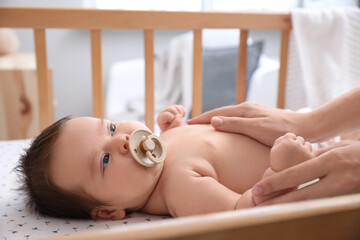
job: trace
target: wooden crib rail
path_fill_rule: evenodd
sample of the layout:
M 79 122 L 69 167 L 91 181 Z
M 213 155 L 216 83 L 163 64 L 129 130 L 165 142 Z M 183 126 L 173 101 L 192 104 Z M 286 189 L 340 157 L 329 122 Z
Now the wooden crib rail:
M 0 7 L 0 27 L 21 28 L 57 28 L 80 29 L 87 29 L 91 28 L 98 29 L 192 29 L 215 28 L 262 29 L 291 29 L 290 13 L 252 12 L 222 12 L 204 11 L 200 12 L 146 11 L 110 10 L 74 8 L 53 8 L 31 7 Z
M 38 81 L 40 112 L 40 129 L 44 128 L 53 122 L 53 113 L 51 84 L 46 72 L 47 66 L 45 32 L 47 28 L 89 29 L 91 33 L 91 45 L 93 89 L 93 115 L 97 117 L 103 117 L 104 113 L 102 76 L 101 43 L 101 29 L 139 29 L 144 30 L 145 62 L 145 82 L 146 86 L 145 103 L 145 122 L 152 130 L 154 122 L 154 29 L 186 29 L 193 30 L 194 36 L 193 75 L 193 100 L 192 115 L 195 116 L 201 113 L 202 105 L 202 29 L 239 29 L 241 33 L 239 41 L 239 55 L 237 85 L 237 104 L 246 100 L 246 77 L 247 41 L 248 31 L 260 29 L 267 30 L 282 30 L 278 99 L 278 107 L 284 107 L 285 97 L 285 84 L 289 33 L 291 29 L 291 19 L 289 13 L 230 12 L 177 12 L 155 11 L 134 11 L 112 10 L 58 8 L 0 7 L 0 27 L 19 28 L 34 28 L 37 60 Z
M 333 240 L 344 239 L 359 239 L 360 233 L 359 223 L 360 219 L 360 194 L 350 195 L 284 204 L 211 214 L 194 216 L 161 221 L 124 227 L 123 226 L 113 227 L 111 231 L 91 231 L 71 235 L 66 238 L 70 240 L 91 240 L 100 239 L 104 240 L 117 239 L 142 239 L 195 240 L 208 239 L 206 240 L 229 239 L 249 239 L 253 240 L 268 239 L 286 240 L 321 239 Z M 60 237 L 51 238 L 51 240 L 63 239 Z

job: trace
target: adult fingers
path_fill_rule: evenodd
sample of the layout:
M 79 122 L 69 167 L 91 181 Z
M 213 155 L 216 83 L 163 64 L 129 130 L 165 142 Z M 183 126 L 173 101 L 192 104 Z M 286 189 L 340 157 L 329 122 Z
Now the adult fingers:
M 220 116 L 222 117 L 214 117 L 211 119 L 211 123 L 213 127 L 217 130 L 227 132 L 241 133 L 244 134 L 251 136 L 251 132 L 252 133 L 257 130 L 255 129 L 258 125 L 254 125 L 258 122 L 257 118 L 254 122 L 254 119 L 245 118 L 237 117 L 226 117 Z
M 212 110 L 204 113 L 200 115 L 188 120 L 188 124 L 199 124 L 210 123 L 212 117 L 217 116 L 232 116 L 236 115 L 237 116 L 241 116 L 241 109 L 237 106 L 225 106 L 227 107 L 223 107 Z
M 287 189 L 298 186 L 304 183 L 311 181 L 315 179 L 324 177 L 328 172 L 326 167 L 318 157 L 299 164 L 284 170 L 280 172 L 270 176 L 263 179 L 259 182 L 252 188 L 252 192 L 255 196 L 262 197 L 275 192 Z
M 312 199 L 316 199 L 321 198 L 339 195 L 342 194 L 332 188 L 333 183 L 331 179 L 326 177 L 319 181 L 303 188 L 297 190 L 291 191 L 282 195 L 266 200 L 259 204 L 258 206 L 262 206 L 269 205 L 284 203 L 300 201 Z
M 214 117 L 211 119 L 211 123 L 214 128 L 219 131 L 234 133 L 238 133 L 243 134 L 255 139 L 264 144 L 269 146 L 273 146 L 274 140 L 278 137 L 278 133 L 274 132 L 273 129 L 267 127 L 264 123 L 267 120 L 263 120 L 262 117 L 254 118 L 230 117 L 224 117 Z
M 283 195 L 291 191 L 295 190 L 295 188 L 291 188 L 291 189 L 282 190 L 277 192 L 274 192 L 270 194 L 263 197 L 257 197 L 253 195 L 253 199 L 255 204 L 258 205 L 259 205 L 264 202 L 270 199 L 274 199 L 279 196 Z

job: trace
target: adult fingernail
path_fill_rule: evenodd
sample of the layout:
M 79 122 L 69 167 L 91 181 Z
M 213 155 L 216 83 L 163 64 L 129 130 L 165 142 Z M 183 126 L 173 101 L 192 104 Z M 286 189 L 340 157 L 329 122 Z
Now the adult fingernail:
M 195 118 L 188 119 L 187 122 L 188 124 L 192 124 L 195 120 L 196 122 L 197 117 L 193 117 Z
M 257 186 L 256 186 L 252 188 L 252 191 L 253 195 L 258 196 L 259 196 L 263 193 L 263 189 L 261 187 Z
M 223 119 L 218 117 L 213 117 L 212 119 L 212 123 L 214 127 L 221 127 L 223 124 Z

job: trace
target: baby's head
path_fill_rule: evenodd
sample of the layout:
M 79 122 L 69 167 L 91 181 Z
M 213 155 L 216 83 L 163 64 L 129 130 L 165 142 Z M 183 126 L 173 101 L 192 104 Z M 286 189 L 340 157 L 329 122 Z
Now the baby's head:
M 141 165 L 134 160 L 129 151 L 128 146 L 129 135 L 136 129 L 148 129 L 143 125 L 137 122 L 126 122 L 112 123 L 106 120 L 88 117 L 71 119 L 67 117 L 58 121 L 42 132 L 34 141 L 31 146 L 23 156 L 17 169 L 23 174 L 24 188 L 28 193 L 30 205 L 40 212 L 57 217 L 85 218 L 90 217 L 97 219 L 120 219 L 124 217 L 126 212 L 140 209 L 146 202 L 155 187 L 162 170 L 163 163 L 149 168 Z
M 275 141 L 273 146 L 270 152 L 270 158 L 275 160 L 271 160 L 273 171 L 280 171 L 284 169 L 295 165 L 310 159 L 316 156 L 316 151 L 312 147 L 310 143 L 305 141 L 301 136 L 297 136 L 292 133 L 287 133 L 280 137 Z

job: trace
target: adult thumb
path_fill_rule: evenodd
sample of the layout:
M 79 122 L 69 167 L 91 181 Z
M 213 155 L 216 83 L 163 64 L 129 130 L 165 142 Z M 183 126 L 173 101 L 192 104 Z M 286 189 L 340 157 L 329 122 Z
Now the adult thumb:
M 211 123 L 213 127 L 217 130 L 227 132 L 239 133 L 246 134 L 246 129 L 248 129 L 249 122 L 243 120 L 247 120 L 239 117 L 230 117 L 216 116 L 211 119 Z

